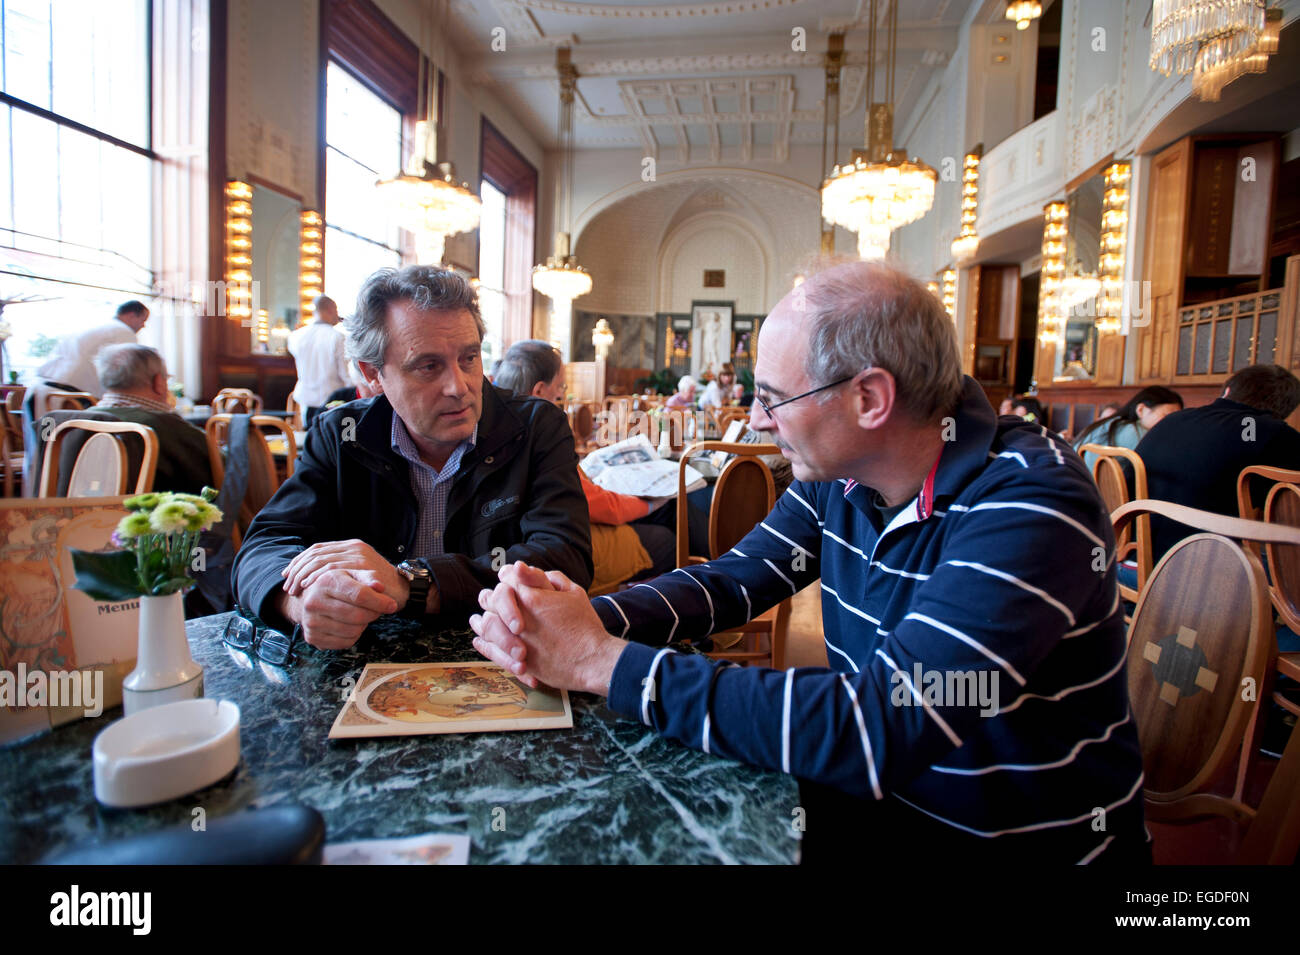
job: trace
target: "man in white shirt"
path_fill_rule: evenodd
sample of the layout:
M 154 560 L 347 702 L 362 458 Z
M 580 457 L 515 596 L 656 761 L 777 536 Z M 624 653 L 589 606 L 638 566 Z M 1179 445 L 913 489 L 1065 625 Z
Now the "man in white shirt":
M 317 297 L 314 302 L 315 320 L 293 331 L 288 338 L 287 346 L 296 363 L 298 380 L 293 391 L 294 400 L 304 411 L 304 421 L 309 424 L 326 402 L 331 393 L 350 384 L 346 358 L 344 352 L 345 338 L 337 328 L 339 317 L 336 302 L 324 295 Z
M 136 344 L 136 334 L 143 328 L 151 312 L 142 302 L 132 300 L 119 306 L 114 320 L 91 328 L 79 334 L 62 339 L 54 356 L 37 370 L 38 375 L 47 380 L 72 385 L 98 398 L 102 397 L 103 391 L 93 361 L 103 348 L 115 344 Z

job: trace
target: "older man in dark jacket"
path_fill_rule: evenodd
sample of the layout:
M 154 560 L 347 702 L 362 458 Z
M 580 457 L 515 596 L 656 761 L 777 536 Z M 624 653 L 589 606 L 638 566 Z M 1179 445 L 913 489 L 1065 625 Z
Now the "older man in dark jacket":
M 322 416 L 309 433 L 295 471 L 251 525 L 233 567 L 237 600 L 269 622 L 301 623 L 307 642 L 326 649 L 350 647 L 371 622 L 386 614 L 441 614 L 463 621 L 475 607 L 478 590 L 495 585 L 497 568 L 516 560 L 538 563 L 589 584 L 592 572 L 588 511 L 578 480 L 572 439 L 563 413 L 549 404 L 516 399 L 485 381 L 480 354 L 483 327 L 473 291 L 456 273 L 423 266 L 377 272 L 363 287 L 355 316 L 348 321 L 348 354 L 380 396 L 339 407 Z

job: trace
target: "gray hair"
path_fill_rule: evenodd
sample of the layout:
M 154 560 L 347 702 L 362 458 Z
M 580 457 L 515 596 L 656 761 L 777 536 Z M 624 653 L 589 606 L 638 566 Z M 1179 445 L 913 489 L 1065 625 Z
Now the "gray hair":
M 522 396 L 530 395 L 537 382 L 550 382 L 563 372 L 564 364 L 560 352 L 548 342 L 537 340 L 524 340 L 511 345 L 495 368 L 493 382 L 497 386 Z
M 809 278 L 801 287 L 806 304 L 809 345 L 804 368 L 811 382 L 817 386 L 855 375 L 869 366 L 888 370 L 894 378 L 899 402 L 919 422 L 930 422 L 955 408 L 964 387 L 954 323 L 936 296 L 902 269 L 876 262 L 856 261 L 834 266 Z M 828 401 L 829 393 L 817 397 Z
M 113 391 L 136 390 L 149 387 L 155 374 L 166 374 L 166 367 L 161 355 L 155 350 L 144 345 L 126 343 L 106 346 L 95 355 L 94 363 L 102 388 Z
M 683 392 L 689 388 L 693 388 L 697 387 L 697 382 L 691 375 L 685 375 L 678 380 L 677 387 L 677 392 Z
M 343 323 L 347 331 L 346 354 L 349 359 L 383 368 L 388 342 L 387 314 L 390 304 L 408 302 L 419 311 L 468 311 L 474 320 L 481 342 L 485 333 L 476 293 L 465 278 L 453 270 L 427 265 L 410 265 L 400 269 L 390 268 L 381 269 L 366 280 L 358 296 L 356 312 Z

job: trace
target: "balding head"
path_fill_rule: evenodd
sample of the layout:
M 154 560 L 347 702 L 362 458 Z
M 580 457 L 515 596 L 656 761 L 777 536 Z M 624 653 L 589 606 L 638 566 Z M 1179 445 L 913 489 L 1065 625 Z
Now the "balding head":
M 761 331 L 805 336 L 804 369 L 813 386 L 853 376 L 869 366 L 887 370 L 894 377 L 899 401 L 916 422 L 931 422 L 957 405 L 963 386 L 954 325 L 936 296 L 901 269 L 878 262 L 852 261 L 832 266 L 816 273 L 785 296 L 772 312 Z
M 333 299 L 325 295 L 318 295 L 313 300 L 313 309 L 316 320 L 332 325 L 339 323 L 339 318 L 337 306 Z

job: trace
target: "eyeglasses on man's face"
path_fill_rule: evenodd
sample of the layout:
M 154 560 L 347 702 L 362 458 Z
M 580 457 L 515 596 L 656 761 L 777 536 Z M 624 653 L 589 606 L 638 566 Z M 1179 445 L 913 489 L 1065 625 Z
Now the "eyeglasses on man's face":
M 258 619 L 240 607 L 236 614 L 228 620 L 222 634 L 222 640 L 228 646 L 254 655 L 264 662 L 277 666 L 288 666 L 297 658 L 292 649 L 297 641 L 301 628 L 297 625 L 289 636 L 266 626 Z
M 775 420 L 774 413 L 776 409 L 793 402 L 847 382 L 855 378 L 856 374 L 850 375 L 800 394 L 780 401 L 774 404 L 769 404 L 760 393 L 755 392 L 755 399 L 762 408 L 769 419 Z

